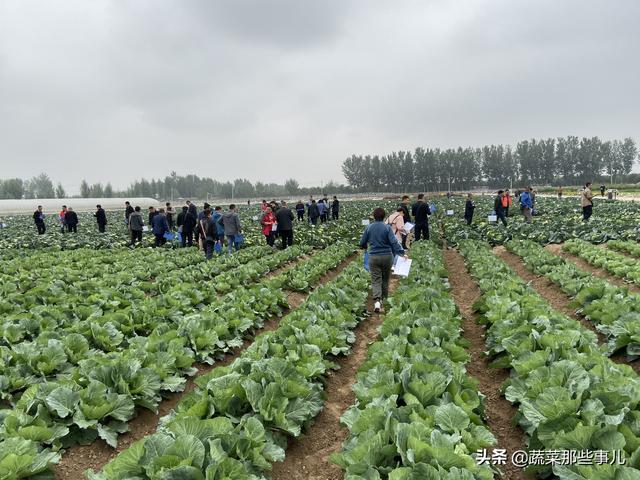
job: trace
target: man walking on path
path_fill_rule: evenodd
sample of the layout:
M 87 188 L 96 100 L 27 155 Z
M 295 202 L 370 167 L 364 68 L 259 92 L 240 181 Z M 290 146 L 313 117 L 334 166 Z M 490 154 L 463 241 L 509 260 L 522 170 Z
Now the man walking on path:
M 128 220 L 128 224 L 130 232 L 131 238 L 131 246 L 134 247 L 137 242 L 142 243 L 143 234 L 143 230 L 144 224 L 140 206 L 136 206 L 133 212 L 129 215 Z
M 236 236 L 241 234 L 242 229 L 239 217 L 236 211 L 236 204 L 231 204 L 228 211 L 223 215 L 220 221 L 224 227 L 225 236 L 228 242 L 228 253 L 232 255 L 234 244 L 237 252 L 240 246 L 236 240 Z
M 494 209 L 496 213 L 497 219 L 501 221 L 506 228 L 507 222 L 504 209 L 503 202 L 504 192 L 503 190 L 499 190 L 496 197 L 494 201 Z
M 531 193 L 532 188 L 530 186 L 525 188 L 525 190 L 520 196 L 520 205 L 521 211 L 524 217 L 526 222 L 530 222 L 532 218 L 532 212 L 533 206 L 532 202 Z
M 377 314 L 382 310 L 382 303 L 388 296 L 389 283 L 394 255 L 404 255 L 405 253 L 392 231 L 391 227 L 384 223 L 385 213 L 384 208 L 376 208 L 373 212 L 374 222 L 366 227 L 364 232 L 360 240 L 360 247 L 364 249 L 368 249 L 369 263 L 369 267 L 372 283 L 372 293 L 374 301 L 374 309 Z
M 277 229 L 282 241 L 282 249 L 286 249 L 288 247 L 293 245 L 293 227 L 294 215 L 284 200 L 279 208 L 276 212 L 275 216 L 277 224 Z
M 428 217 L 431 213 L 430 207 L 424 200 L 424 193 L 419 193 L 417 201 L 412 207 L 412 211 L 415 221 L 414 234 L 415 232 L 415 241 L 418 241 L 422 238 L 429 241 L 429 232 Z
M 592 214 L 593 206 L 593 195 L 591 189 L 591 182 L 587 182 L 582 192 L 581 199 L 581 203 L 583 214 L 583 221 L 588 221 Z
M 96 206 L 97 210 L 94 216 L 96 219 L 98 227 L 98 229 L 100 233 L 104 233 L 106 229 L 107 221 L 106 214 L 105 210 L 100 206 L 102 205 L 98 205 Z

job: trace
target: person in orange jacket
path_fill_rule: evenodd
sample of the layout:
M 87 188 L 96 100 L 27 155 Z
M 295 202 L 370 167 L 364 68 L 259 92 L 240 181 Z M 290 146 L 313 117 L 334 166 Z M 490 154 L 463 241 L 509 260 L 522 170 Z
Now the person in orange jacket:
M 502 205 L 504 209 L 505 217 L 509 217 L 509 207 L 512 206 L 512 197 L 510 193 L 509 189 L 506 189 L 503 196 L 502 197 Z

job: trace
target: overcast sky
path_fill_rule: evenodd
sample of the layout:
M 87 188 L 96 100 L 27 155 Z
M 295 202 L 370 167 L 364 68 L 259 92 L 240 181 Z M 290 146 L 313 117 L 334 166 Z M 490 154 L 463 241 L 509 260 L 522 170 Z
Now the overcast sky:
M 449 146 L 512 143 L 524 138 L 568 135 L 640 138 L 640 1 L 484 0 L 433 1 L 215 0 L 0 0 L 0 177 L 28 177 L 44 171 L 76 194 L 81 179 L 123 187 L 137 177 L 165 176 L 172 170 L 227 180 L 239 177 L 280 183 L 292 176 L 305 185 L 342 179 L 340 164 L 350 154 L 384 153 L 421 146 Z

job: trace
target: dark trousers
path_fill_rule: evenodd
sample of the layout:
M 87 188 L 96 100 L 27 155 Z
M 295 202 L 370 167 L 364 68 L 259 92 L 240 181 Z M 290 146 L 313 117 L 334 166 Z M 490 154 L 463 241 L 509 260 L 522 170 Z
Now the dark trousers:
M 131 245 L 134 246 L 136 242 L 136 241 L 142 243 L 143 232 L 140 230 L 131 230 Z
M 318 219 L 318 217 L 310 217 L 310 220 L 313 225 L 317 225 Z
M 193 246 L 193 231 L 191 231 L 183 232 L 185 231 L 181 232 L 182 240 L 181 245 L 182 243 L 182 247 L 185 247 L 187 244 L 189 247 Z
M 586 206 L 582 207 L 583 215 L 583 220 L 587 222 L 592 214 L 592 212 L 593 206 L 591 205 Z
M 205 257 L 210 260 L 213 256 L 216 241 L 212 240 L 205 240 L 204 243 Z
M 428 223 L 424 224 L 419 224 L 421 225 L 416 224 L 414 228 L 415 240 L 418 241 L 422 238 L 426 240 L 429 240 L 429 230 Z
M 99 232 L 104 233 L 106 228 L 106 225 L 102 223 L 98 223 L 98 228 Z
M 77 233 L 77 225 L 67 225 L 67 229 L 69 233 L 70 232 Z
M 393 263 L 393 255 L 377 255 L 375 256 L 369 256 L 369 267 L 372 283 L 372 294 L 374 301 L 378 301 L 386 299 L 388 295 L 388 289 L 390 276 Z
M 406 250 L 408 248 L 406 244 L 406 241 L 408 236 L 405 234 L 401 234 L 401 242 L 402 248 Z
M 289 246 L 293 246 L 293 230 L 282 230 L 280 232 L 279 231 L 282 242 L 282 248 L 285 249 Z
M 334 220 L 338 220 L 339 216 L 339 212 L 337 211 L 333 211 L 332 214 L 332 219 Z
M 507 222 L 504 209 L 501 211 L 496 212 L 497 218 L 505 225 L 503 226 L 507 226 Z
M 268 246 L 273 246 L 275 242 L 275 233 L 272 231 L 268 233 L 270 234 L 265 234 L 265 239 Z
M 304 211 L 297 211 L 297 220 L 299 221 L 303 221 L 304 219 Z
M 40 236 L 46 232 L 46 227 L 43 221 L 38 223 L 36 223 L 37 231 Z
M 466 216 L 464 217 L 467 224 L 467 225 L 471 225 L 472 221 L 472 216 Z
M 167 240 L 164 238 L 164 234 L 154 234 L 155 236 L 155 246 L 157 247 L 161 246 L 165 244 Z
M 325 213 L 323 214 L 321 214 L 320 219 L 321 223 L 325 223 L 327 220 L 327 214 Z

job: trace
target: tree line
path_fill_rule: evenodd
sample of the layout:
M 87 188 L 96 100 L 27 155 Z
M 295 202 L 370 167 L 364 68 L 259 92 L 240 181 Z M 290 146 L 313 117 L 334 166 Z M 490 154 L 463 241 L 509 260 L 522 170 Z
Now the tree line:
M 628 180 L 633 166 L 638 157 L 638 151 L 635 141 L 631 138 L 603 141 L 599 137 L 581 138 L 570 136 L 557 138 L 522 140 L 514 147 L 507 145 L 488 145 L 480 148 L 464 147 L 446 149 L 417 147 L 414 151 L 401 151 L 382 156 L 376 155 L 352 155 L 343 162 L 342 170 L 348 184 L 358 191 L 391 191 L 468 189 L 475 185 L 500 186 L 532 184 L 541 185 L 576 185 L 606 177 L 613 182 L 621 183 Z

